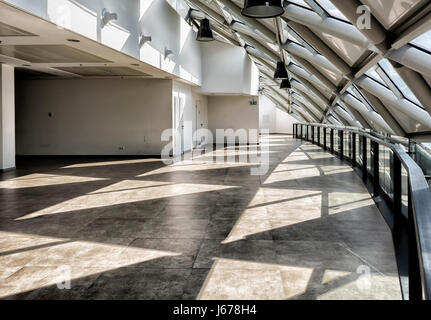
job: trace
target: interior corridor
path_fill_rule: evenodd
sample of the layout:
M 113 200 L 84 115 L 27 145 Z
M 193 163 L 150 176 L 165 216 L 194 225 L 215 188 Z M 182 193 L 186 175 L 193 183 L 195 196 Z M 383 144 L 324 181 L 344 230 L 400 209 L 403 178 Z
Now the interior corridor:
M 314 146 L 288 136 L 274 135 L 262 141 L 261 147 L 269 143 L 270 171 L 264 176 L 251 176 L 250 168 L 258 165 L 252 161 L 215 163 L 214 152 L 166 167 L 159 159 L 116 160 L 112 159 L 33 159 L 21 160 L 16 171 L 1 174 L 0 191 L 0 297 L 6 299 L 402 299 L 390 232 L 359 176 L 344 162 Z M 225 155 L 251 155 L 252 151 L 246 146 L 224 149 Z M 56 284 L 64 281 L 65 275 L 71 275 L 70 289 L 60 290 Z

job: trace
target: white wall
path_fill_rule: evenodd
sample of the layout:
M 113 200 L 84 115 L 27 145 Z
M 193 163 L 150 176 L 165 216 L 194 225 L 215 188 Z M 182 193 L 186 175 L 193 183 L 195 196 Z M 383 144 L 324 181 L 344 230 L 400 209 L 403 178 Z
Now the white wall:
M 164 0 L 36 0 L 3 0 L 66 28 L 76 32 L 145 62 L 197 85 L 202 84 L 201 57 L 200 43 L 196 41 L 196 34 L 180 15 Z M 104 8 L 118 14 L 118 20 L 111 23 L 103 28 L 101 26 L 101 15 Z M 139 48 L 139 39 L 141 32 L 152 37 L 153 41 L 146 44 L 143 48 Z M 172 50 L 174 54 L 169 59 L 165 59 L 165 48 Z
M 277 108 L 276 111 L 276 133 L 283 134 L 293 134 L 293 124 L 298 122 L 297 120 L 286 112 Z
M 202 50 L 202 73 L 203 81 L 202 86 L 199 91 L 206 94 L 214 94 L 223 95 L 234 94 L 257 95 L 259 80 L 259 73 L 257 68 L 253 61 L 248 56 L 244 48 L 215 41 L 201 44 Z
M 167 143 L 161 141 L 162 131 L 172 127 L 172 80 L 99 80 L 57 80 L 19 81 L 17 87 L 17 128 L 17 155 L 160 155 L 162 147 Z M 53 113 L 53 117 L 49 117 L 49 113 Z M 119 148 L 125 146 L 125 151 Z
M 182 103 L 181 112 L 183 113 L 179 116 L 182 118 L 184 125 L 183 137 L 184 151 L 186 152 L 198 146 L 198 141 L 196 141 L 194 134 L 197 129 L 207 128 L 208 122 L 207 97 L 193 91 L 193 88 L 189 85 L 174 80 L 173 87 L 173 100 L 172 105 L 174 105 L 176 99 Z
M 14 67 L 0 64 L 0 170 L 7 170 L 15 167 L 15 87 Z
M 245 129 L 248 131 L 251 129 L 259 130 L 259 107 L 250 105 L 250 101 L 253 99 L 257 100 L 257 97 L 243 96 L 212 96 L 208 98 L 208 112 L 209 128 L 213 135 L 215 143 L 217 129 L 234 129 L 232 130 Z M 257 140 L 253 140 L 247 139 L 246 141 L 242 140 L 238 142 L 242 144 L 247 143 L 257 143 Z
M 272 101 L 265 96 L 259 96 L 259 112 L 260 126 L 260 130 L 267 129 L 270 133 L 279 134 L 293 134 L 293 124 L 299 122 L 286 112 L 284 110 L 280 110 Z
M 274 103 L 265 96 L 259 96 L 259 125 L 260 130 L 265 130 L 263 129 L 269 130 L 269 133 L 277 133 L 276 122 L 276 107 Z

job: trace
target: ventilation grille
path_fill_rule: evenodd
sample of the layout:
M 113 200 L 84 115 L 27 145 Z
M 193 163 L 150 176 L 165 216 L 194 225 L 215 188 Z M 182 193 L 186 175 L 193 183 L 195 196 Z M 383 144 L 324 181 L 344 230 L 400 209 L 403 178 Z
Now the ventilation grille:
M 16 79 L 21 80 L 26 80 L 45 79 L 52 79 L 59 78 L 57 75 L 46 73 L 39 71 L 21 68 L 17 68 L 15 72 L 15 75 Z
M 93 77 L 102 77 L 123 76 L 150 77 L 150 75 L 130 68 L 124 67 L 63 67 L 59 68 L 56 68 L 63 71 L 68 72 L 82 76 Z
M 0 37 L 10 37 L 29 36 L 37 36 L 35 35 L 9 25 L 0 22 Z
M 66 45 L 6 45 L 4 46 L 0 46 L 0 54 L 32 63 L 101 63 L 112 62 L 102 58 L 68 46 Z

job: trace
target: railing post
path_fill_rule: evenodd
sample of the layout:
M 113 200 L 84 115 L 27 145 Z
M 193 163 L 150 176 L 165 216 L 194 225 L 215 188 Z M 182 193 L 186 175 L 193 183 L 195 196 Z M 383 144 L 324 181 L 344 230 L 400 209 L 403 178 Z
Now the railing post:
M 333 153 L 334 153 L 334 129 L 331 128 L 330 131 L 330 152 Z
M 352 140 L 351 147 L 351 154 L 352 154 L 351 158 L 352 162 L 352 166 L 355 167 L 356 165 L 356 133 L 352 132 L 351 135 L 351 142 Z
M 365 136 L 362 136 L 362 147 L 363 145 L 362 152 L 362 163 L 363 181 L 366 182 L 367 180 L 368 175 L 367 170 L 367 140 Z
M 326 138 L 327 132 L 327 128 L 325 128 L 327 127 L 323 128 L 323 147 L 325 151 L 327 148 Z
M 308 141 L 308 125 L 306 125 L 306 133 L 305 140 Z
M 340 159 L 344 160 L 344 134 L 343 130 L 339 130 L 339 138 L 340 142 L 339 149 L 339 153 Z
M 374 171 L 373 177 L 374 175 L 373 182 L 373 187 L 374 197 L 375 197 L 379 196 L 380 192 L 380 188 L 379 169 L 379 145 L 376 141 L 372 141 L 372 146 L 374 155 L 373 162 L 373 173 Z
M 321 144 L 321 127 L 319 127 L 321 126 L 317 127 L 317 143 L 320 148 Z
M 420 271 L 419 263 L 419 259 L 416 236 L 416 232 L 412 202 L 410 189 L 412 189 L 409 182 L 408 191 L 408 243 L 409 279 L 409 300 L 417 301 L 422 300 L 422 289 Z
M 314 145 L 316 143 L 315 138 L 315 128 L 316 127 L 312 126 L 312 141 Z

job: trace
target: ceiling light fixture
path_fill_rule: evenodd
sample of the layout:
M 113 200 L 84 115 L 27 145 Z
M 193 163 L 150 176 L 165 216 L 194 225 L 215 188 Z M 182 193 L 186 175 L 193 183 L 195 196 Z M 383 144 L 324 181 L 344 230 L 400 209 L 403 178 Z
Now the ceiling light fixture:
M 75 39 L 67 39 L 68 42 L 79 43 L 80 41 L 81 40 Z
M 165 55 L 164 53 L 165 59 L 166 59 L 173 55 L 173 51 L 169 49 L 166 48 L 165 51 Z
M 203 19 L 202 18 L 198 32 L 197 39 L 197 41 L 204 42 L 214 41 L 215 40 L 214 37 L 212 30 L 210 26 L 210 22 L 207 18 Z
M 142 48 L 147 42 L 151 42 L 152 41 L 152 37 L 150 36 L 146 36 L 142 33 L 141 32 L 139 43 L 139 47 Z
M 281 84 L 280 89 L 291 89 L 291 84 L 289 80 L 290 79 L 284 79 Z
M 284 9 L 282 5 L 282 0 L 245 0 L 244 8 L 241 14 L 247 17 L 260 19 L 263 18 L 272 18 L 280 16 L 284 14 Z
M 109 12 L 105 7 L 102 12 L 102 27 L 104 27 L 109 23 L 112 21 L 117 20 L 118 20 L 118 15 L 115 13 L 113 13 Z
M 285 64 L 283 61 L 279 61 L 278 63 L 277 61 L 277 68 L 274 75 L 274 79 L 280 79 L 285 80 L 283 79 L 288 79 L 288 74 L 286 69 Z

